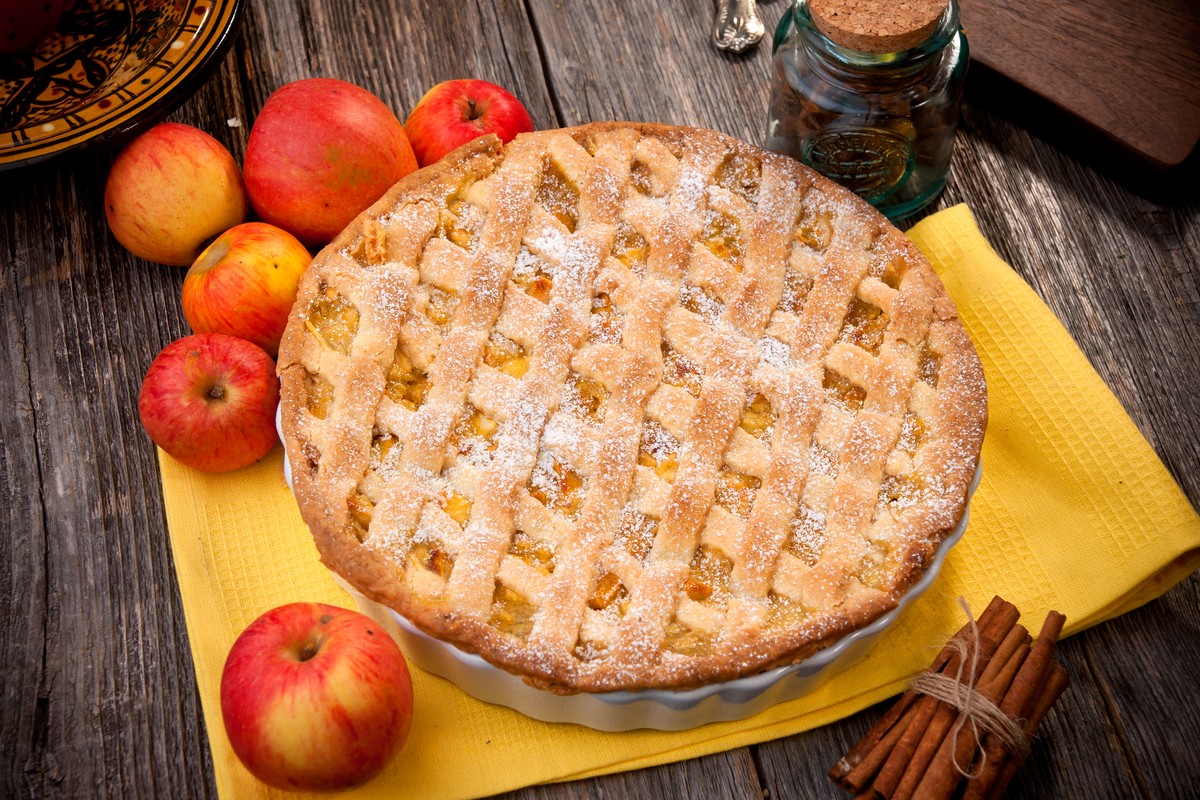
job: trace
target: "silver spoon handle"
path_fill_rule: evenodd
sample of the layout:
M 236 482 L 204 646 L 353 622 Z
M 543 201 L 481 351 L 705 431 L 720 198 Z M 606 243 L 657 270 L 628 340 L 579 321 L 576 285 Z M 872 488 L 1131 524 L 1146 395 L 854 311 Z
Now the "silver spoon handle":
M 718 0 L 718 6 L 712 34 L 714 45 L 720 49 L 740 53 L 758 43 L 764 34 L 765 28 L 757 13 L 755 0 Z

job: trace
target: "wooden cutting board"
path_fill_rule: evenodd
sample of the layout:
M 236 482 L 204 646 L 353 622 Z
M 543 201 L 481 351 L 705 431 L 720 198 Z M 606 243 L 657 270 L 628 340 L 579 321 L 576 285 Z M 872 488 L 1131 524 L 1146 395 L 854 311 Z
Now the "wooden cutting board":
M 1016 83 L 1019 87 L 1082 124 L 1078 131 L 1067 127 L 1066 136 L 1087 128 L 1160 175 L 1172 174 L 1196 151 L 1200 135 L 1200 2 L 1194 0 L 1037 0 L 960 0 L 961 15 L 974 61 Z

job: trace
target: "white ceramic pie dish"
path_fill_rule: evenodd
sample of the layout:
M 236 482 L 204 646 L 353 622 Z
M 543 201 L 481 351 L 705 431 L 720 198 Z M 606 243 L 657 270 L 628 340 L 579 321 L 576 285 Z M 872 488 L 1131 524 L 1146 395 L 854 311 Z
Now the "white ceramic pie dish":
M 514 675 L 450 644 L 425 634 L 394 610 L 368 599 L 334 573 L 333 578 L 350 594 L 361 612 L 374 619 L 392 635 L 408 658 L 422 669 L 451 681 L 474 698 L 513 709 L 531 718 L 548 722 L 579 724 L 603 731 L 623 731 L 636 729 L 683 730 L 710 723 L 748 718 L 774 705 L 810 693 L 831 676 L 860 661 L 903 610 L 933 583 L 949 550 L 960 540 L 968 524 L 969 502 L 981 478 L 982 468 L 979 464 L 968 490 L 968 504 L 956 529 L 940 545 L 923 577 L 901 597 L 896 608 L 803 661 L 746 677 L 682 691 L 656 689 L 561 695 L 532 687 Z M 292 486 L 291 468 L 285 453 L 284 470 L 287 483 Z

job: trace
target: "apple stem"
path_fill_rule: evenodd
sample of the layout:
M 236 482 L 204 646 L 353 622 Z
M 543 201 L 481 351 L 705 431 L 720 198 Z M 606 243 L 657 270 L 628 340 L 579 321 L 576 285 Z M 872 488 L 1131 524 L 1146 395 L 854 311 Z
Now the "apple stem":
M 478 119 L 482 114 L 479 110 L 476 102 L 474 99 L 468 98 L 468 111 L 467 120 L 473 120 Z
M 317 654 L 319 647 L 318 643 L 311 640 L 304 643 L 304 645 L 300 653 L 299 658 L 300 662 L 305 662 L 313 658 Z

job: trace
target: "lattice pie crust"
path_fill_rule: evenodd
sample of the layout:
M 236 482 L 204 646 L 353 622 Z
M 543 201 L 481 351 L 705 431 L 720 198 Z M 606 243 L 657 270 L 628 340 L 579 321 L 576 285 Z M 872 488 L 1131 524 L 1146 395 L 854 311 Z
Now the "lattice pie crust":
M 399 611 L 419 627 L 541 686 L 560 692 L 695 686 L 800 660 L 893 607 L 962 516 L 986 421 L 986 391 L 979 359 L 942 285 L 916 247 L 867 204 L 797 163 L 708 130 L 609 123 L 523 135 L 504 147 L 495 138 L 481 139 L 400 182 L 315 259 L 303 282 L 280 352 L 284 430 L 299 506 L 326 563 L 368 596 Z

